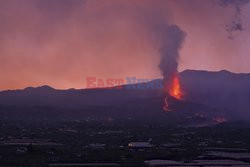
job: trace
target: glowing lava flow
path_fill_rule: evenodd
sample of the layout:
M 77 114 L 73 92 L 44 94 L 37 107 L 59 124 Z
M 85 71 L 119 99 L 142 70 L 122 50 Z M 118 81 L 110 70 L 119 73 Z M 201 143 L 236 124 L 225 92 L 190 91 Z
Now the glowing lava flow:
M 172 86 L 170 87 L 169 94 L 177 99 L 179 99 L 179 100 L 182 98 L 182 94 L 179 80 L 178 76 L 175 76 L 172 83 Z
M 166 96 L 164 100 L 163 110 L 167 112 L 171 111 L 171 109 L 169 107 L 168 101 L 168 97 Z
M 176 75 L 173 79 L 170 87 L 169 92 L 168 90 L 169 95 L 179 100 L 183 99 L 182 98 L 183 93 L 182 95 L 182 93 L 180 84 L 178 76 Z M 168 96 L 166 96 L 164 100 L 163 110 L 167 112 L 171 111 L 171 110 L 168 103 Z

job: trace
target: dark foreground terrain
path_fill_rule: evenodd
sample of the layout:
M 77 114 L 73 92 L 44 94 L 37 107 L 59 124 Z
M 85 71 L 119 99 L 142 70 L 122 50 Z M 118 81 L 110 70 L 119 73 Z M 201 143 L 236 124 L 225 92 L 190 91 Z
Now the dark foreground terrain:
M 110 118 L 97 120 L 88 118 L 84 120 L 63 120 L 54 122 L 42 121 L 9 121 L 1 120 L 0 125 L 0 166 L 21 166 L 25 167 L 54 166 L 229 166 L 234 164 L 236 166 L 250 166 L 250 124 L 241 122 L 219 124 L 206 127 L 173 127 L 156 124 L 151 124 L 144 122 L 139 122 L 129 118 L 125 120 L 118 120 Z
M 0 167 L 80 166 L 180 166 L 218 167 L 223 166 L 250 166 L 250 118 L 249 114 L 250 108 L 249 102 L 250 98 L 250 74 L 235 74 L 227 71 L 213 72 L 188 70 L 180 73 L 180 79 L 184 94 L 184 98 L 180 100 L 169 97 L 168 101 L 170 112 L 163 112 L 163 100 L 165 95 L 161 89 L 139 89 L 137 88 L 152 82 L 128 85 L 124 85 L 123 89 L 80 89 L 58 90 L 48 86 L 30 87 L 20 90 L 0 91 Z M 125 86 L 133 86 L 135 89 L 126 89 Z

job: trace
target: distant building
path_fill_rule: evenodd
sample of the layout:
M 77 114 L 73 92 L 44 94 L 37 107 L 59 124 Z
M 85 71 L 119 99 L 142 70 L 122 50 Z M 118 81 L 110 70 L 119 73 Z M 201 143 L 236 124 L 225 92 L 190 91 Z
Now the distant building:
M 128 147 L 133 148 L 150 148 L 153 146 L 148 142 L 130 142 L 128 145 Z

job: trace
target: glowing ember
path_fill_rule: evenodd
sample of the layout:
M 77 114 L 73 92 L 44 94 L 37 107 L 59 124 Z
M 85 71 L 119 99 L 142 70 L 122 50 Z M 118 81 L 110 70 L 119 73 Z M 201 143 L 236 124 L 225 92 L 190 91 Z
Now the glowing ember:
M 181 99 L 182 98 L 182 94 L 179 80 L 178 76 L 175 76 L 173 80 L 172 84 L 169 91 L 169 94 L 177 99 Z

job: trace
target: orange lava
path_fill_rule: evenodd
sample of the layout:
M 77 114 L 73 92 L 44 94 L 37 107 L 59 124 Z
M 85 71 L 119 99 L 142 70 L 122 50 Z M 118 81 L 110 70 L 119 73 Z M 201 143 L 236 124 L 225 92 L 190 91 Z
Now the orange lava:
M 181 100 L 183 96 L 182 90 L 181 89 L 180 82 L 178 76 L 179 75 L 175 75 L 175 76 L 172 81 L 168 89 L 167 89 L 167 85 L 166 88 L 165 90 L 169 90 L 168 91 L 169 95 L 179 100 Z M 168 102 L 168 96 L 165 96 L 164 100 L 163 109 L 163 110 L 167 112 L 172 111 L 170 106 Z
M 171 88 L 170 86 L 169 94 L 177 99 L 180 99 L 178 100 L 182 99 L 182 93 L 180 84 L 178 76 L 175 76 L 172 83 Z

